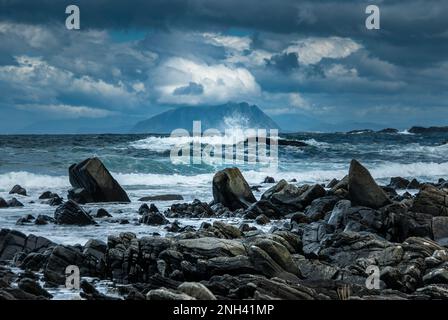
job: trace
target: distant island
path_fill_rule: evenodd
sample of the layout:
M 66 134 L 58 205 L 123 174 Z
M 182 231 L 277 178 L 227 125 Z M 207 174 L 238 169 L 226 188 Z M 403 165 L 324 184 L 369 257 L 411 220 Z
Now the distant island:
M 277 123 L 268 116 L 257 105 L 249 105 L 247 102 L 237 103 L 230 102 L 222 105 L 207 106 L 182 107 L 166 111 L 151 118 L 137 123 L 132 129 L 132 133 L 150 133 L 165 134 L 170 133 L 174 130 L 180 128 L 192 131 L 193 121 L 201 121 L 202 130 L 206 130 L 212 128 L 222 131 L 228 128 L 235 127 L 269 129 L 280 129 Z

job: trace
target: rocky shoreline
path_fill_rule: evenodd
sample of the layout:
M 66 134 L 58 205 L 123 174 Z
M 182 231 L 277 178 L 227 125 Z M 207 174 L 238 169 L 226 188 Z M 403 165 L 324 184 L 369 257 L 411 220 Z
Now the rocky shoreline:
M 210 203 L 199 201 L 173 204 L 162 213 L 153 203 L 143 203 L 136 214 L 140 224 L 155 225 L 170 231 L 170 236 L 153 235 L 139 238 L 131 231 L 110 235 L 106 242 L 93 238 L 84 245 L 62 245 L 39 236 L 27 235 L 17 230 L 0 229 L 0 299 L 51 299 L 50 289 L 65 285 L 67 266 L 78 266 L 82 278 L 80 296 L 85 299 L 127 299 L 131 300 L 190 299 L 319 299 L 326 300 L 363 299 L 448 299 L 448 183 L 442 179 L 436 183 L 424 183 L 393 176 L 388 186 L 378 186 L 367 169 L 353 159 L 347 176 L 339 181 L 335 179 L 326 185 L 306 185 L 268 177 L 264 182 L 273 185 L 257 199 L 238 168 L 229 168 L 215 173 L 211 187 L 214 200 Z M 91 158 L 69 168 L 71 189 L 67 200 L 49 191 L 41 195 L 40 200 L 55 208 L 54 216 L 25 216 L 16 221 L 19 229 L 21 224 L 90 225 L 110 215 L 104 208 L 93 214 L 83 209 L 83 204 L 94 202 L 130 202 L 126 193 L 110 174 L 99 159 Z M 117 294 L 112 297 L 95 289 L 95 282 L 86 279 L 111 280 Z M 26 190 L 18 185 L 11 190 L 11 200 L 0 199 L 0 208 L 22 205 L 13 194 L 26 195 Z M 217 218 L 213 223 L 203 222 L 199 228 L 181 225 L 177 219 L 184 218 Z M 238 227 L 224 222 L 228 217 L 239 217 L 242 222 Z M 369 270 L 379 270 L 378 287 L 371 285 L 372 274 Z M 265 233 L 261 227 L 272 221 L 282 221 Z M 405 189 L 419 190 L 414 194 L 408 193 Z M 165 199 L 181 199 L 174 194 Z

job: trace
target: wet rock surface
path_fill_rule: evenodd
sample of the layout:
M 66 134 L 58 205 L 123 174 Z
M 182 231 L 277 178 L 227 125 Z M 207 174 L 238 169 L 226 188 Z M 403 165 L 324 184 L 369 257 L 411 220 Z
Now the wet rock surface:
M 211 204 L 195 200 L 189 203 L 176 203 L 161 211 L 152 203 L 142 204 L 131 221 L 146 227 L 155 225 L 168 232 L 165 236 L 154 235 L 137 237 L 129 223 L 129 231 L 110 235 L 106 242 L 92 238 L 83 245 L 68 246 L 55 243 L 44 238 L 5 229 L 0 230 L 0 263 L 16 267 L 28 273 L 20 277 L 0 265 L 0 299 L 51 299 L 46 288 L 64 285 L 66 266 L 78 265 L 82 279 L 81 297 L 88 300 L 108 300 L 112 299 L 147 300 L 298 299 L 353 299 L 357 300 L 448 299 L 448 195 L 443 181 L 431 184 L 421 184 L 416 195 L 395 192 L 409 187 L 411 181 L 395 176 L 387 188 L 379 186 L 366 168 L 356 161 L 352 161 L 349 174 L 344 179 L 333 181 L 324 188 L 321 184 L 309 185 L 281 180 L 265 191 L 260 199 L 256 199 L 239 171 L 222 171 L 212 186 L 216 198 Z M 56 209 L 54 220 L 56 224 L 86 225 L 95 223 L 94 219 L 76 202 L 69 200 Z M 22 225 L 53 223 L 52 217 L 23 215 L 18 222 L 18 228 Z M 95 284 L 98 280 L 109 280 L 118 288 L 119 297 L 101 293 Z M 194 226 L 184 225 L 175 219 L 186 217 L 193 219 L 210 219 Z M 378 271 L 378 287 L 370 287 L 371 274 Z M 103 209 L 97 209 L 96 218 L 106 218 L 110 215 Z M 50 192 L 42 200 L 55 197 Z M 86 281 L 85 277 L 99 279 Z

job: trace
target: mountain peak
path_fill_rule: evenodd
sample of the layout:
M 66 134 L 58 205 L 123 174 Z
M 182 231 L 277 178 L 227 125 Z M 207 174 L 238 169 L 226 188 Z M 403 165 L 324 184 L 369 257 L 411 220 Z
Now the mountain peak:
M 251 105 L 246 102 L 228 102 L 224 104 L 212 106 L 189 106 L 172 109 L 152 117 L 152 118 L 140 122 L 135 125 L 132 131 L 138 133 L 170 133 L 176 129 L 184 129 L 188 131 L 192 131 L 193 121 L 201 121 L 202 130 L 212 129 L 211 128 L 223 131 L 227 129 L 236 127 L 244 129 L 246 128 L 263 129 L 279 129 L 279 126 L 256 105 Z

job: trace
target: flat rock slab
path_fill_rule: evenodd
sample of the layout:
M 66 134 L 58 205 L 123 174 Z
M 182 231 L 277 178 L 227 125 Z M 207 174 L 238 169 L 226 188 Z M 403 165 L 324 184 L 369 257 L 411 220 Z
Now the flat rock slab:
M 200 255 L 210 257 L 229 256 L 246 255 L 246 249 L 244 245 L 239 241 L 207 237 L 203 237 L 205 238 L 179 240 L 178 244 L 182 250 L 189 251 L 196 253 Z

